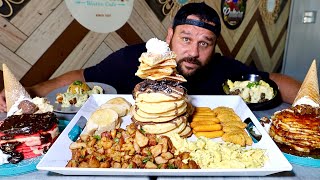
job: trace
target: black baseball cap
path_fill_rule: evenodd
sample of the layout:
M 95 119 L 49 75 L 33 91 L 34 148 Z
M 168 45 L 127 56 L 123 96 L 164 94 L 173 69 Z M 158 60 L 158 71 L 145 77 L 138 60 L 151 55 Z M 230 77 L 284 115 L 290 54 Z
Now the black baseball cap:
M 221 29 L 221 24 L 219 16 L 217 12 L 212 8 L 203 2 L 199 3 L 189 3 L 181 7 L 178 11 L 174 18 L 173 23 L 173 27 L 171 28 L 175 29 L 176 26 L 186 24 L 192 25 L 204 28 L 209 30 L 213 32 L 217 37 L 220 35 Z M 190 15 L 194 15 L 196 16 L 201 20 L 188 19 L 186 18 Z M 213 25 L 206 22 L 212 22 L 216 25 Z

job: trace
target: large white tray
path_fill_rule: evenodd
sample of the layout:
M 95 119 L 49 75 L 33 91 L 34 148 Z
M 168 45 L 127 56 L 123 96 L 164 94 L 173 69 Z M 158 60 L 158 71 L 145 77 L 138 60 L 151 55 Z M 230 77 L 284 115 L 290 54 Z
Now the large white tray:
M 263 176 L 283 171 L 291 171 L 292 167 L 285 157 L 265 131 L 249 108 L 239 96 L 188 96 L 194 106 L 207 106 L 213 108 L 219 106 L 225 106 L 233 108 L 236 112 L 243 120 L 250 117 L 257 128 L 262 134 L 262 138 L 259 142 L 252 145 L 252 148 L 261 148 L 267 150 L 267 155 L 269 158 L 264 167 L 260 168 L 242 169 L 136 169 L 94 168 L 70 168 L 64 167 L 71 158 L 71 151 L 69 150 L 69 146 L 72 141 L 68 138 L 68 134 L 78 120 L 80 116 L 84 116 L 88 119 L 92 112 L 96 110 L 98 106 L 105 102 L 109 99 L 120 96 L 126 98 L 129 102 L 134 103 L 131 95 L 121 95 L 92 95 L 74 117 L 47 153 L 42 159 L 37 166 L 37 169 L 50 171 L 66 175 L 108 175 L 115 176 L 113 175 L 144 176 Z M 130 117 L 126 116 L 123 120 L 122 128 L 131 123 Z M 194 140 L 194 136 L 190 138 Z

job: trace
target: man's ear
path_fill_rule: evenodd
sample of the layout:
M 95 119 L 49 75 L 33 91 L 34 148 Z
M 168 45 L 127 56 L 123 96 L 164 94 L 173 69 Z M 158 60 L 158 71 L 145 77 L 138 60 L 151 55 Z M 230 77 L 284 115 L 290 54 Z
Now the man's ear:
M 171 26 L 170 28 L 169 26 L 167 35 L 166 40 L 167 44 L 170 44 L 171 41 L 173 36 L 173 30 Z

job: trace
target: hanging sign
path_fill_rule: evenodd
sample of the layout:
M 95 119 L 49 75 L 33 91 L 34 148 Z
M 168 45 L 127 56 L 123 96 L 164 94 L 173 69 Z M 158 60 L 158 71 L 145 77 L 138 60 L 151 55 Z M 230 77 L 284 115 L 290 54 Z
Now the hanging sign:
M 226 26 L 231 29 L 235 29 L 240 26 L 240 25 L 244 18 L 246 7 L 246 0 L 222 0 L 221 3 L 221 8 L 222 18 Z
M 64 0 L 73 17 L 82 25 L 88 29 L 100 33 L 106 33 L 115 31 L 124 25 L 129 18 L 131 14 L 133 7 L 133 0 Z

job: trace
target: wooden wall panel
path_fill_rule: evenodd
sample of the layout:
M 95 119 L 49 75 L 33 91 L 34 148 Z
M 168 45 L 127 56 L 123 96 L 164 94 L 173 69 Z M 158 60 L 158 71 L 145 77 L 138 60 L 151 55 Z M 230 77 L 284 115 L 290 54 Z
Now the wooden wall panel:
M 282 61 L 284 52 L 284 48 L 275 48 L 272 56 L 270 60 L 272 65 L 271 69 L 278 69 L 281 65 L 282 67 Z M 286 41 L 286 36 L 284 35 L 280 38 L 278 45 L 279 44 L 278 46 L 281 47 L 285 47 Z M 285 31 L 284 34 L 288 34 L 287 33 L 287 31 Z
M 165 28 L 168 29 L 168 27 L 170 27 L 172 23 L 172 18 L 170 16 L 166 16 L 163 20 L 162 23 Z
M 109 48 L 107 44 L 103 43 L 97 48 L 97 49 L 87 62 L 81 67 L 84 68 L 85 68 L 93 66 L 97 64 L 102 61 L 102 60 L 113 52 L 112 49 Z M 107 75 L 107 72 L 106 73 Z
M 107 37 L 104 41 L 112 50 L 112 51 L 116 51 L 123 47 L 127 46 L 127 44 L 117 33 L 113 32 L 109 33 Z
M 74 19 L 71 14 L 68 10 L 65 3 L 64 4 L 64 0 L 44 21 L 29 37 L 18 50 L 17 54 L 31 64 L 34 65 L 41 56 L 53 43 L 72 21 Z
M 87 61 L 94 53 L 103 41 L 106 38 L 107 34 L 98 33 L 90 31 L 74 50 L 71 53 L 56 71 L 52 76 L 51 78 L 58 76 L 64 73 L 65 72 L 82 68 Z
M 156 11 L 150 7 L 146 0 L 134 0 L 134 8 L 130 17 L 126 24 L 114 32 L 106 33 L 98 33 L 92 32 L 79 24 L 71 15 L 62 0 L 31 0 L 13 17 L 6 19 L 0 17 L 0 63 L 6 63 L 15 72 L 17 77 L 25 85 L 32 85 L 41 81 L 55 77 L 70 70 L 88 67 L 94 65 L 102 60 L 108 55 L 117 50 L 128 45 L 144 42 L 151 38 L 156 37 L 164 40 L 166 36 L 166 30 L 171 24 L 173 18 L 168 15 L 159 19 L 157 15 L 161 10 Z M 264 22 L 259 9 L 259 1 L 255 0 L 248 0 L 245 17 L 240 27 L 234 30 L 229 29 L 222 23 L 222 31 L 217 43 L 216 51 L 228 56 L 232 56 L 244 63 L 250 65 L 254 65 L 258 68 L 265 71 L 272 72 L 277 71 L 281 65 L 286 39 L 288 18 L 290 9 L 290 0 L 287 1 L 277 21 L 273 24 L 268 24 Z M 205 2 L 214 8 L 220 14 L 221 9 L 220 5 L 221 1 L 205 0 Z M 161 8 L 161 4 L 155 7 Z M 2 77 L 0 74 L 0 79 L 2 83 Z M 0 83 L 0 88 L 4 87 Z
M 290 13 L 290 8 L 289 4 L 291 3 L 287 3 L 287 4 L 284 8 L 282 12 L 283 15 L 280 15 L 278 19 L 275 24 L 271 26 L 267 24 L 264 21 L 264 26 L 265 26 L 267 30 L 268 38 L 273 46 L 275 44 L 277 39 L 280 37 L 282 38 L 284 36 L 280 34 L 283 30 L 283 29 L 287 29 L 288 20 L 288 16 L 285 16 Z M 281 27 L 283 28 L 280 28 Z
M 10 68 L 12 72 L 14 72 L 17 79 L 20 80 L 24 75 L 31 67 L 32 66 L 18 56 L 6 47 L 4 46 L 0 43 L 0 54 L 1 70 L 2 68 L 2 63 L 5 63 Z M 3 84 L 3 81 L 2 82 Z
M 125 23 L 120 29 L 116 30 L 116 32 L 119 36 L 120 37 L 124 40 L 123 41 L 129 45 L 136 44 L 136 43 L 140 43 L 144 42 L 144 41 L 134 29 L 127 23 Z
M 36 30 L 41 23 L 53 12 L 62 1 L 63 0 L 32 0 L 21 10 L 20 10 L 18 14 L 13 17 L 10 21 L 10 22 L 24 33 L 29 36 L 30 36 L 32 32 Z
M 146 41 L 153 37 L 157 37 L 156 36 L 149 27 L 150 26 L 146 25 L 142 18 L 137 12 L 134 8 L 128 21 L 128 23 L 132 28 L 139 36 L 143 41 Z
M 144 0 L 135 0 L 134 3 L 134 7 L 136 11 L 143 20 L 145 25 L 146 25 L 150 28 L 157 38 L 162 39 L 164 39 L 166 35 L 167 29 L 162 25 L 160 20 L 157 17 L 152 11 L 150 7 L 148 5 Z
M 30 86 L 49 79 L 51 76 L 58 68 L 67 58 L 80 43 L 88 33 L 89 31 L 78 23 L 78 22 L 74 20 L 70 24 L 65 30 L 54 42 L 39 59 L 29 70 L 24 76 L 21 81 L 25 86 Z
M 1 31 L 0 38 L 0 43 L 12 51 L 15 52 L 20 45 L 27 39 L 27 36 L 25 35 L 18 29 L 10 23 L 4 18 L 0 17 L 0 33 Z

